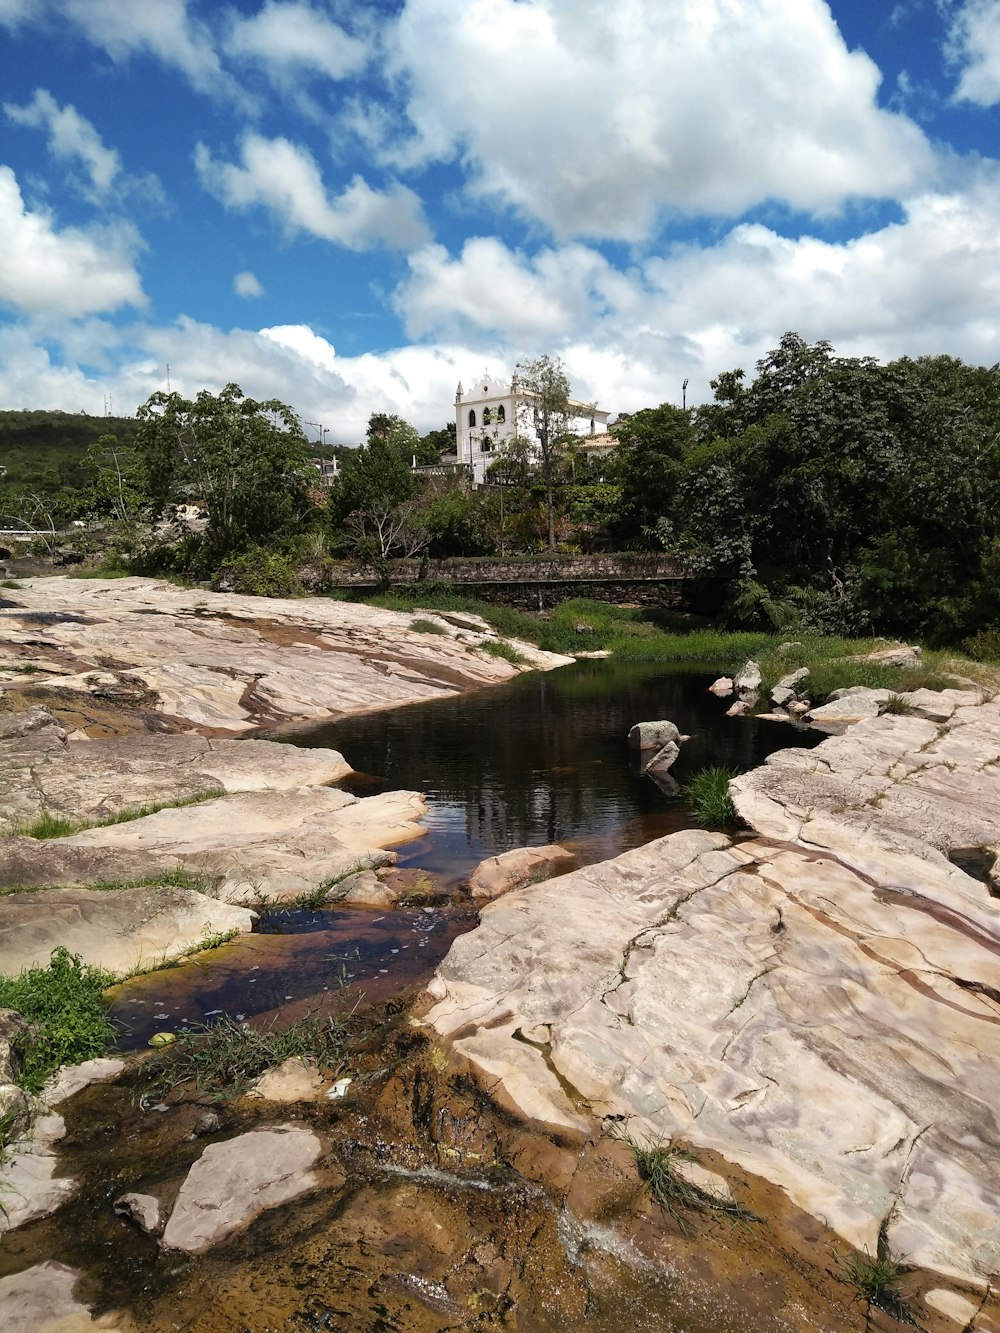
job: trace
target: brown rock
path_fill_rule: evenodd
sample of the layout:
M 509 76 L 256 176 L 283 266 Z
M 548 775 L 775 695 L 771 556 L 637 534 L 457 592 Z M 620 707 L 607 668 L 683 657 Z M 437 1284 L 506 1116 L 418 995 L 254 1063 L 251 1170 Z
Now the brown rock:
M 469 883 L 471 894 L 479 899 L 494 898 L 515 889 L 548 877 L 552 870 L 575 860 L 572 853 L 557 845 L 549 845 L 544 847 L 515 849 L 483 861 L 472 873 Z

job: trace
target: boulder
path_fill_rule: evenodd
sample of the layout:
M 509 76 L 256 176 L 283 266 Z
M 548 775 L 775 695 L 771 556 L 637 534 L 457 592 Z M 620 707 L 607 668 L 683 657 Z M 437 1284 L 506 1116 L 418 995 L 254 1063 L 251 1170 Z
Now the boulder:
M 726 716 L 732 717 L 745 715 L 751 710 L 751 704 L 745 700 L 736 700 L 726 712 Z
M 164 1247 L 201 1255 L 235 1232 L 246 1228 L 261 1212 L 279 1206 L 315 1188 L 319 1182 L 312 1170 L 323 1150 L 323 1143 L 311 1129 L 301 1124 L 285 1124 L 242 1134 L 233 1139 L 209 1145 L 192 1167 L 182 1185 L 161 1240 Z
M 666 773 L 679 756 L 679 744 L 674 741 L 669 741 L 661 747 L 643 764 L 642 772 L 649 775 Z
M 881 708 L 890 695 L 890 691 L 874 690 L 859 687 L 841 693 L 839 698 L 830 698 L 827 703 L 811 709 L 805 716 L 809 722 L 828 726 L 852 725 L 865 719 L 877 717 L 881 713 Z
M 120 1325 L 114 1316 L 104 1316 L 98 1321 L 92 1318 L 90 1310 L 74 1296 L 81 1274 L 66 1265 L 49 1260 L 0 1279 L 0 1310 L 3 1314 L 3 1333 L 82 1333 L 90 1329 L 113 1333 Z
M 809 669 L 804 667 L 782 677 L 771 692 L 771 698 L 773 703 L 779 706 L 785 706 L 795 698 L 798 685 L 810 675 Z
M 752 658 L 748 660 L 733 679 L 735 689 L 739 692 L 752 692 L 758 690 L 762 682 L 762 677 L 759 665 Z
M 255 1081 L 247 1095 L 252 1098 L 281 1103 L 291 1103 L 316 1100 L 323 1094 L 324 1081 L 314 1060 L 304 1057 L 290 1057 L 281 1064 L 268 1069 Z
M 470 877 L 469 886 L 473 897 L 481 899 L 491 899 L 544 878 L 556 867 L 567 864 L 575 859 L 572 853 L 556 844 L 539 847 L 515 849 L 485 860 L 478 865 Z
M 680 739 L 680 731 L 673 722 L 663 720 L 645 722 L 634 725 L 628 733 L 628 744 L 630 748 L 642 750 L 659 749 L 669 742 L 677 743 Z
M 885 649 L 876 650 L 863 656 L 859 660 L 885 666 L 896 667 L 912 668 L 920 665 L 922 660 L 922 649 L 918 646 L 896 645 Z
M 726 696 L 732 693 L 734 688 L 734 683 L 732 679 L 728 677 L 720 677 L 712 685 L 708 687 L 709 691 L 721 697 Z
M 136 1193 L 126 1193 L 114 1201 L 113 1207 L 115 1214 L 126 1217 L 147 1235 L 157 1236 L 163 1228 L 163 1221 L 160 1201 L 151 1195 Z

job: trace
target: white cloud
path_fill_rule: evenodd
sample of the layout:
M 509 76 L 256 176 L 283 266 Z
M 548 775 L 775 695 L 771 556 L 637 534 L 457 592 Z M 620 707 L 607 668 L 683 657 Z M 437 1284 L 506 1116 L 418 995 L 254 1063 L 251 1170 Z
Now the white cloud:
M 139 244 L 135 231 L 125 226 L 82 229 L 73 228 L 57 229 L 49 213 L 29 211 L 24 204 L 14 173 L 8 167 L 0 167 L 0 233 L 5 238 L 0 250 L 0 302 L 30 314 L 51 314 L 69 317 L 145 304 L 140 281 L 131 257 Z
M 111 190 L 121 169 L 119 153 L 105 146 L 96 128 L 71 105 L 61 107 L 47 90 L 38 88 L 30 102 L 22 106 L 4 103 L 6 116 L 19 125 L 46 131 L 50 150 L 56 158 L 66 161 L 79 161 L 86 170 L 89 182 L 86 192 L 92 199 L 99 200 Z
M 244 271 L 236 274 L 233 280 L 233 288 L 234 294 L 247 299 L 258 298 L 264 295 L 264 288 L 256 276 L 252 272 Z
M 263 64 L 280 82 L 308 70 L 338 80 L 359 73 L 367 62 L 368 47 L 309 4 L 291 0 L 268 0 L 258 13 L 248 18 L 234 12 L 225 46 L 228 54 Z
M 471 171 L 474 190 L 542 221 L 557 237 L 588 236 L 636 241 L 653 234 L 659 218 L 670 213 L 733 215 L 770 199 L 813 213 L 835 210 L 852 197 L 890 197 L 919 183 L 931 169 L 933 153 L 913 122 L 876 106 L 880 72 L 865 53 L 848 51 L 824 0 L 624 0 L 612 6 L 601 0 L 408 0 L 390 37 L 391 66 L 404 94 L 414 137 L 384 146 L 386 158 L 406 165 L 460 156 Z
M 242 166 L 217 160 L 203 144 L 196 146 L 195 163 L 201 184 L 228 208 L 244 210 L 258 205 L 271 211 L 289 233 L 302 231 L 353 250 L 368 250 L 384 247 L 410 248 L 425 241 L 429 235 L 419 199 L 412 191 L 394 181 L 385 192 L 374 191 L 361 176 L 355 176 L 341 195 L 329 198 L 318 166 L 308 151 L 284 138 L 268 139 L 249 133 L 242 141 Z
M 219 92 L 231 89 L 230 81 L 222 71 L 209 28 L 189 15 L 186 0 L 157 0 L 153 3 L 123 3 L 119 0 L 56 0 L 57 8 L 78 26 L 92 43 L 102 49 L 115 61 L 123 61 L 139 54 L 151 55 L 166 65 L 181 69 L 193 86 L 203 92 Z
M 1000 102 L 1000 3 L 996 0 L 968 0 L 954 18 L 949 37 L 949 50 L 954 60 L 964 65 L 956 92 L 956 99 L 970 101 L 984 107 L 990 107 Z

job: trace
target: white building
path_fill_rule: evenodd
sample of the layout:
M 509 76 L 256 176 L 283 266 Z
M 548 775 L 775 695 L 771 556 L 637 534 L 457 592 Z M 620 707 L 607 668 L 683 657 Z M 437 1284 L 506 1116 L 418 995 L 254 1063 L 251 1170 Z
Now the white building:
M 519 389 L 516 375 L 510 382 L 499 379 L 486 372 L 472 384 L 467 392 L 460 382 L 455 396 L 457 461 L 471 468 L 473 483 L 478 486 L 484 482 L 487 469 L 505 443 L 519 434 L 531 443 L 537 443 L 537 437 L 531 422 L 530 397 Z M 592 405 L 570 400 L 571 417 L 570 428 L 585 438 L 606 435 L 609 413 Z

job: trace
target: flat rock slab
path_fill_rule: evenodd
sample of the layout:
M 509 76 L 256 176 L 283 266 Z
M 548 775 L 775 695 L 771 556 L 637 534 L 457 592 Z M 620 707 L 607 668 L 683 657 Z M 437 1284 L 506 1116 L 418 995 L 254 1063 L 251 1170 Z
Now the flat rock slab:
M 115 1316 L 106 1316 L 94 1321 L 88 1308 L 73 1296 L 80 1274 L 66 1265 L 49 1261 L 0 1279 L 0 1308 L 4 1333 L 81 1333 L 85 1330 L 102 1330 L 112 1333 L 121 1326 Z
M 282 1205 L 316 1187 L 318 1180 L 311 1170 L 324 1150 L 321 1140 L 306 1126 L 289 1124 L 250 1132 L 224 1142 L 209 1145 L 191 1169 L 183 1184 L 162 1237 L 163 1247 L 201 1254 L 250 1224 L 262 1211 Z
M 195 735 L 139 734 L 93 741 L 69 741 L 52 718 L 51 725 L 5 739 L 0 733 L 0 833 L 36 818 L 44 812 L 82 821 L 94 821 L 148 805 L 160 805 L 206 795 L 268 790 L 288 790 L 338 781 L 352 771 L 341 754 L 330 749 L 303 749 L 262 740 L 213 739 Z
M 557 867 L 566 865 L 575 860 L 573 853 L 555 844 L 540 847 L 514 849 L 496 856 L 487 858 L 478 865 L 470 877 L 469 885 L 473 898 L 489 899 L 545 878 Z
M 235 930 L 250 931 L 256 915 L 249 909 L 222 902 L 192 890 L 168 887 L 104 891 L 75 888 L 22 893 L 0 898 L 0 974 L 15 975 L 32 966 L 47 966 L 53 949 L 61 945 L 88 963 L 119 974 L 151 969 L 183 953 L 210 936 Z
M 1000 1265 L 1000 1015 L 996 983 L 1000 952 L 1000 902 L 945 858 L 946 845 L 1000 839 L 1000 714 L 988 703 L 943 726 L 910 717 L 882 717 L 809 751 L 787 751 L 732 784 L 738 810 L 768 837 L 733 845 L 719 834 L 683 832 L 547 883 L 511 893 L 484 908 L 479 928 L 456 941 L 429 988 L 436 1003 L 425 1021 L 475 1065 L 499 1097 L 532 1119 L 587 1134 L 602 1115 L 625 1116 L 638 1139 L 674 1138 L 710 1150 L 781 1187 L 798 1206 L 873 1254 L 886 1219 L 890 1246 L 910 1263 L 981 1294 Z
M 425 832 L 419 822 L 427 807 L 419 793 L 396 791 L 360 799 L 337 789 L 318 787 L 276 792 L 245 792 L 179 809 L 168 809 L 130 822 L 87 830 L 59 841 L 68 848 L 103 848 L 145 854 L 156 859 L 173 859 L 191 873 L 206 878 L 215 896 L 231 901 L 250 902 L 295 897 L 352 871 L 391 861 L 388 849 L 411 841 Z
M 154 579 L 74 580 L 57 577 L 25 580 L 11 601 L 18 604 L 0 610 L 1 663 L 36 666 L 40 675 L 8 677 L 3 686 L 27 703 L 49 703 L 89 735 L 98 736 L 120 727 L 120 718 L 132 718 L 132 729 L 196 730 L 235 733 L 282 721 L 315 720 L 446 695 L 478 685 L 504 680 L 524 670 L 478 649 L 497 636 L 477 624 L 440 619 L 438 635 L 411 630 L 412 615 L 322 598 L 268 599 L 181 588 Z M 572 660 L 518 644 L 530 667 L 547 669 Z M 42 629 L 37 620 L 39 612 L 50 617 Z

